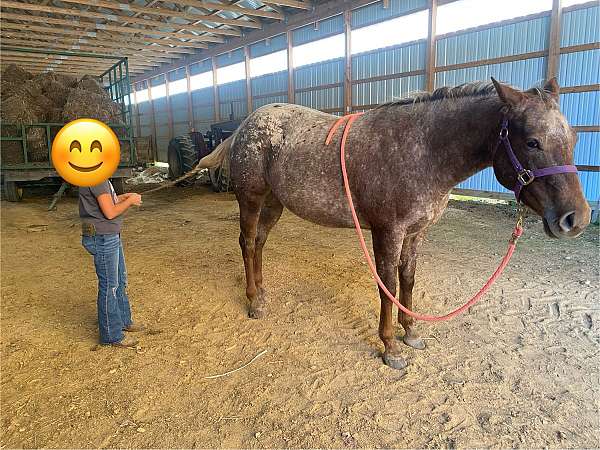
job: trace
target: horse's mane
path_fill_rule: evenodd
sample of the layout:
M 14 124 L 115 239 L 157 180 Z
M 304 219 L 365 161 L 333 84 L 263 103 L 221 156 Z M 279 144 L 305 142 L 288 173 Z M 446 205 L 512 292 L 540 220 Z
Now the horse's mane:
M 409 97 L 397 99 L 379 105 L 378 108 L 390 106 L 412 105 L 418 103 L 425 103 L 448 99 L 455 99 L 469 97 L 481 97 L 485 96 L 496 95 L 496 90 L 492 82 L 477 81 L 475 82 L 467 83 L 454 87 L 441 87 L 431 92 L 420 92 L 414 93 Z M 550 99 L 550 95 L 542 87 L 534 87 L 525 92 L 529 94 L 536 95 L 545 101 Z

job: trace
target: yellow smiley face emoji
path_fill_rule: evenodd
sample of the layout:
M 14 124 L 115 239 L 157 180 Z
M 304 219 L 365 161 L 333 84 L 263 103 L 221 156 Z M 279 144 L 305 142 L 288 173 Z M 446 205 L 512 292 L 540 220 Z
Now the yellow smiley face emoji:
M 120 161 L 120 145 L 117 136 L 107 125 L 100 121 L 92 119 L 78 119 L 67 124 L 60 130 L 53 141 L 51 155 L 53 166 L 62 178 L 69 183 L 78 186 L 95 186 L 109 178 L 116 170 Z

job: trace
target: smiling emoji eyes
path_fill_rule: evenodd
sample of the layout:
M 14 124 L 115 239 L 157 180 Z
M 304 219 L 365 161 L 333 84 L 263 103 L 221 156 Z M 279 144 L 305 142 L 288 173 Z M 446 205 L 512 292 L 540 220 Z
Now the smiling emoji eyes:
M 94 140 L 91 145 L 91 151 L 97 150 L 101 152 L 102 152 L 102 147 L 101 143 L 97 140 Z
M 90 152 L 94 152 L 92 151 L 97 150 L 102 153 L 102 147 L 101 143 L 97 140 L 94 140 L 91 145 L 90 148 Z M 74 150 L 78 150 L 80 153 L 82 150 L 81 145 L 79 141 L 75 140 L 71 142 L 70 147 L 70 153 Z
M 77 150 L 81 152 L 81 144 L 76 140 L 75 140 L 71 142 L 70 147 L 70 152 L 74 151 L 72 150 Z

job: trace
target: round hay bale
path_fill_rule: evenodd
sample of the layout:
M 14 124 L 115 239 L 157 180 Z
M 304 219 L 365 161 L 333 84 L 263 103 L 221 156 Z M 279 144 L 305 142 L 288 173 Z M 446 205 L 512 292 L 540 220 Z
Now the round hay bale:
M 68 94 L 70 88 L 65 84 L 63 82 L 59 81 L 56 75 L 50 72 L 46 72 L 35 76 L 31 81 L 31 82 L 36 84 L 40 89 L 41 93 L 49 99 L 53 104 L 47 109 L 58 108 L 62 108 L 66 101 Z
M 78 89 L 82 89 L 91 93 L 100 94 L 106 94 L 106 90 L 102 86 L 97 78 L 89 75 L 86 75 L 77 83 L 76 88 Z
M 14 82 L 18 82 L 22 83 L 32 78 L 33 76 L 32 74 L 25 70 L 15 64 L 11 64 L 1 73 L 1 77 L 3 81 Z
M 56 73 L 52 73 L 54 77 L 54 80 L 62 85 L 67 88 L 74 88 L 76 87 L 78 82 L 76 78 L 72 76 L 61 74 Z

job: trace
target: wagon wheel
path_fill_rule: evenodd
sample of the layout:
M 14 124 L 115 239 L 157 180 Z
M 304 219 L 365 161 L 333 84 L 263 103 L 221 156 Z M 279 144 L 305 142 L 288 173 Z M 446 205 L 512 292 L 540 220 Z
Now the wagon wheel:
M 23 194 L 23 189 L 17 185 L 16 181 L 10 181 L 4 180 L 4 191 L 6 199 L 11 202 L 18 202 L 22 200 Z

